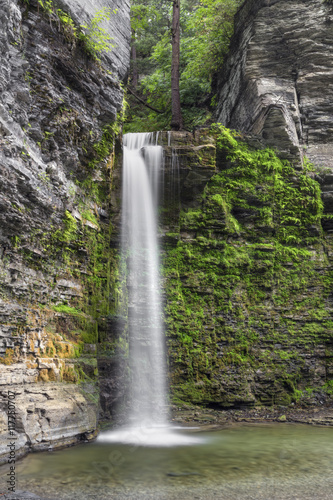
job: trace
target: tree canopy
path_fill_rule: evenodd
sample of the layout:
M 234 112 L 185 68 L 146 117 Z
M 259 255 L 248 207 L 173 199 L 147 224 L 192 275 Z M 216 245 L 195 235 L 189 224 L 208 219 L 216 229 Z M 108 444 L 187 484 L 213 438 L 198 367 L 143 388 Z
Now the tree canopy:
M 230 39 L 233 32 L 233 23 L 234 15 L 243 0 L 180 0 L 180 98 L 185 129 L 206 123 L 209 119 L 214 101 L 213 81 L 215 76 L 221 67 L 229 46 Z M 173 0 L 133 0 L 131 12 L 132 26 L 132 67 L 129 86 L 143 100 L 153 107 L 155 111 L 133 102 L 127 125 L 128 131 L 140 130 L 143 119 L 146 127 L 153 130 L 170 128 L 171 116 L 172 20 Z

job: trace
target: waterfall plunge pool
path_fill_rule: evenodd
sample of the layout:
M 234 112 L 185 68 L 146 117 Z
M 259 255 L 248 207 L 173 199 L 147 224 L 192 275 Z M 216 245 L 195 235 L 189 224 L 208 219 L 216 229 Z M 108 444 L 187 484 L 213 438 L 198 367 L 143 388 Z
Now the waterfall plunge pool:
M 138 443 L 132 444 L 111 443 L 103 439 L 109 432 L 101 433 L 100 439 L 94 442 L 59 451 L 30 454 L 17 465 L 18 489 L 33 492 L 46 499 L 119 500 L 176 500 L 198 499 L 207 500 L 241 500 L 245 499 L 282 500 L 294 499 L 323 500 L 333 499 L 333 428 L 288 424 L 262 425 L 238 425 L 215 431 L 182 430 L 181 435 L 194 440 L 192 445 L 164 446 L 143 446 Z M 3 489 L 7 466 L 0 468 Z

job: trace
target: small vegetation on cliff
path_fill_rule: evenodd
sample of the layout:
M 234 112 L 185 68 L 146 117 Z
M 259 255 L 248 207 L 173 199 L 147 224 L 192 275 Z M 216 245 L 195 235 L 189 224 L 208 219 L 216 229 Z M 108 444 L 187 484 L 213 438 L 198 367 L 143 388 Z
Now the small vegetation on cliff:
M 104 7 L 95 13 L 91 20 L 87 24 L 77 25 L 68 13 L 63 10 L 56 7 L 56 3 L 52 0 L 38 0 L 38 9 L 41 8 L 49 18 L 50 24 L 55 23 L 62 31 L 68 43 L 74 47 L 80 42 L 87 53 L 95 60 L 100 61 L 100 57 L 103 53 L 111 51 L 114 46 L 113 39 L 102 25 L 106 23 L 117 13 L 117 9 L 112 10 L 108 7 Z M 29 0 L 22 1 L 29 6 L 30 4 Z
M 102 27 L 102 23 L 110 20 L 111 16 L 117 14 L 117 9 L 113 10 L 105 7 L 96 12 L 96 13 L 90 22 L 85 25 L 80 25 L 79 39 L 83 42 L 86 50 L 90 55 L 96 59 L 99 59 L 99 57 L 102 53 L 111 51 L 114 46 L 112 42 L 113 38 L 108 33 L 106 29 Z

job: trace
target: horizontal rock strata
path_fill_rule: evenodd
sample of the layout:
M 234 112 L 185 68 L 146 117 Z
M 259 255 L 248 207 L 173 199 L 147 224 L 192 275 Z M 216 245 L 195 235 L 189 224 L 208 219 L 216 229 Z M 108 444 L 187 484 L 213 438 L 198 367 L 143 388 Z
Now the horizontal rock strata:
M 332 124 L 333 120 L 333 64 L 331 55 L 333 47 L 333 11 L 331 3 L 320 0 L 297 1 L 293 2 L 285 0 L 246 0 L 236 17 L 235 34 L 231 46 L 231 50 L 218 81 L 218 99 L 217 120 L 227 126 L 244 132 L 258 135 L 264 144 L 280 150 L 286 158 L 292 158 L 296 155 L 302 159 L 304 154 L 314 163 L 324 168 L 333 168 Z
M 108 216 L 110 171 L 113 165 L 114 141 L 123 101 L 121 81 L 126 75 L 129 59 L 129 2 L 117 0 L 82 2 L 71 0 L 53 1 L 53 12 L 42 9 L 37 0 L 0 0 L 0 300 L 0 351 L 1 441 L 6 429 L 6 393 L 11 388 L 15 391 L 18 411 L 18 441 L 22 450 L 74 443 L 84 436 L 92 436 L 96 426 L 98 409 L 96 343 L 103 328 L 105 315 L 111 304 L 106 288 L 108 267 L 105 262 L 97 268 L 96 263 L 102 247 L 108 251 L 108 243 L 101 243 L 104 234 L 106 242 L 110 229 Z M 111 52 L 96 55 L 102 60 L 97 61 L 87 53 L 84 44 L 57 17 L 57 8 L 62 9 L 77 25 L 88 25 L 102 8 L 117 10 L 102 26 L 113 39 Z

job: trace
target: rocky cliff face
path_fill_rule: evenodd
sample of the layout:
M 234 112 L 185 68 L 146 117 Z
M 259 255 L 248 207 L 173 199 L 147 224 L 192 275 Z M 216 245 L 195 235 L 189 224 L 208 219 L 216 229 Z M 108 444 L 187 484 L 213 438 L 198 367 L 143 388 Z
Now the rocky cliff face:
M 304 153 L 313 163 L 324 168 L 333 168 L 333 147 L 332 143 L 333 97 L 332 79 L 333 65 L 331 56 L 333 45 L 333 12 L 332 5 L 321 0 L 294 1 L 274 0 L 246 0 L 236 17 L 235 32 L 230 53 L 218 82 L 219 96 L 218 100 L 217 121 L 231 128 L 259 136 L 264 144 L 279 149 L 288 159 L 296 155 L 302 158 Z
M 126 74 L 129 60 L 129 2 L 117 0 L 90 2 L 69 1 L 53 2 L 49 10 L 41 8 L 37 1 L 0 0 L 0 222 L 0 343 L 1 443 L 5 442 L 7 429 L 8 389 L 16 393 L 17 431 L 21 449 L 46 447 L 72 442 L 95 433 L 98 402 L 96 381 L 97 367 L 95 345 L 104 328 L 105 318 L 113 303 L 109 291 L 112 278 L 108 262 L 112 259 L 109 237 L 111 229 L 108 217 L 110 174 L 113 164 L 115 135 L 119 129 L 123 92 L 120 83 Z M 105 27 L 113 38 L 113 49 L 97 61 L 87 54 L 84 44 L 75 34 L 74 25 L 89 24 L 95 13 L 104 7 L 118 10 Z
M 188 401 L 209 405 L 213 408 L 259 405 L 288 405 L 299 401 L 306 405 L 330 404 L 332 392 L 332 276 L 331 249 L 333 121 L 332 53 L 333 37 L 333 6 L 320 0 L 290 2 L 281 0 L 246 0 L 238 13 L 231 49 L 219 79 L 217 121 L 240 132 L 238 136 L 222 129 L 217 134 L 216 174 L 206 185 L 199 203 L 185 207 L 180 196 L 181 211 L 178 225 L 173 230 L 174 243 L 166 248 L 166 308 L 170 354 L 171 384 L 175 402 Z M 310 172 L 299 170 L 305 156 L 317 166 Z M 276 149 L 280 158 L 290 160 L 294 167 L 285 165 L 271 152 L 262 150 L 267 146 Z
M 163 223 L 167 230 L 163 242 L 166 303 L 165 313 L 169 353 L 171 392 L 175 403 L 190 402 L 217 408 L 244 408 L 255 405 L 271 405 L 286 406 L 300 402 L 306 406 L 331 404 L 333 368 L 332 330 L 332 243 L 330 233 L 324 230 L 329 219 L 323 212 L 320 186 L 311 173 L 303 172 L 281 160 L 271 151 L 254 149 L 252 139 L 247 143 L 236 134 L 224 129 L 214 128 L 200 143 L 208 139 L 211 152 L 209 180 L 202 160 L 205 187 L 188 201 L 187 188 L 189 179 L 201 176 L 200 167 L 194 170 L 182 181 L 182 171 L 186 170 L 186 156 L 182 158 L 182 167 L 173 179 L 178 197 L 173 206 L 178 208 L 166 213 Z M 191 165 L 191 152 L 186 155 Z M 216 143 L 216 164 L 213 150 Z

